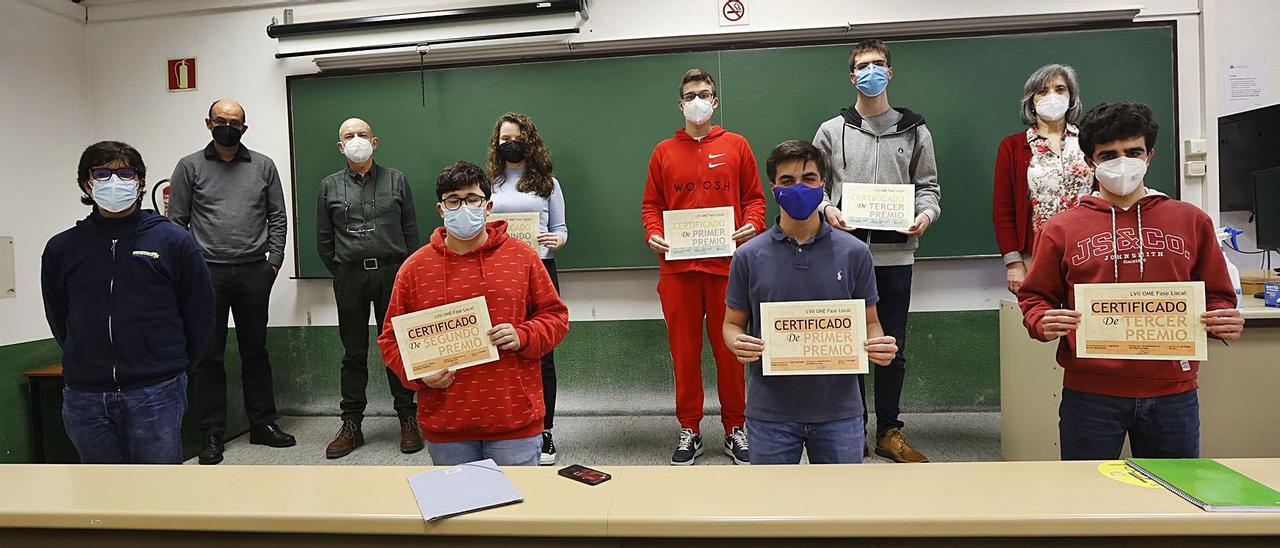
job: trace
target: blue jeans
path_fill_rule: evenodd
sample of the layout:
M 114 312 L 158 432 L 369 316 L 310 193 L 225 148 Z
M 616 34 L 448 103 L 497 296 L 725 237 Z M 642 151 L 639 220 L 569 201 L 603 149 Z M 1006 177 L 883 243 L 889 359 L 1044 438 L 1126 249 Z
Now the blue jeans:
M 865 440 L 865 421 L 860 415 L 852 418 L 818 423 L 772 422 L 748 418 L 746 422 L 748 439 L 750 446 L 749 456 L 752 465 L 765 464 L 799 464 L 803 450 L 807 449 L 810 464 L 821 464 L 862 463 Z
M 534 466 L 538 465 L 543 435 L 538 434 L 530 437 L 507 440 L 480 440 L 438 443 L 427 441 L 426 446 L 434 466 L 450 466 L 492 458 L 498 465 L 509 466 Z
M 83 463 L 104 464 L 126 463 L 143 464 L 182 464 L 183 452 L 180 433 L 182 419 L 187 407 L 187 377 L 185 373 L 158 384 L 120 392 L 82 392 L 64 388 L 62 414 L 65 428 Z
M 1197 458 L 1199 454 L 1199 411 L 1197 391 L 1193 390 L 1179 394 L 1150 398 L 1125 398 L 1087 393 L 1064 388 L 1059 411 L 1060 448 L 1062 460 L 1111 460 L 1119 458 L 1127 434 L 1133 456 L 1140 458 Z

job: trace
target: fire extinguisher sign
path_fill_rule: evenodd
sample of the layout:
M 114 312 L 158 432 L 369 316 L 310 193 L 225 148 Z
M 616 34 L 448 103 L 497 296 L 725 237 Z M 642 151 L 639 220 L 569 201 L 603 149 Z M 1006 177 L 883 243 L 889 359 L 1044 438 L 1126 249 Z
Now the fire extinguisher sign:
M 169 59 L 167 62 L 167 89 L 171 92 L 191 91 L 197 89 L 196 72 L 196 58 Z

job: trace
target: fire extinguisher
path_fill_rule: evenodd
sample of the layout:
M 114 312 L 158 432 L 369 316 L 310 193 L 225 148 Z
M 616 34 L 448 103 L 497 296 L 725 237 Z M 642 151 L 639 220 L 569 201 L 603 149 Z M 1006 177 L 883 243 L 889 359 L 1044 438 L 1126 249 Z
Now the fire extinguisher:
M 171 184 L 169 179 L 163 179 L 152 188 L 151 199 L 153 207 L 156 211 L 165 216 L 168 216 L 170 197 Z
M 178 89 L 189 89 L 189 68 L 187 60 L 183 59 L 174 65 L 175 79 Z

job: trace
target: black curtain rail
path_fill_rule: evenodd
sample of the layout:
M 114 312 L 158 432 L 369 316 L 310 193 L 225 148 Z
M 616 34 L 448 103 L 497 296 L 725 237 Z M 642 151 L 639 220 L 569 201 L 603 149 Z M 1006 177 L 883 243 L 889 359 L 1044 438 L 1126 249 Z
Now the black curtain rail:
M 283 53 L 274 54 L 277 59 L 296 57 L 328 55 L 334 54 L 413 47 L 427 45 L 431 46 L 445 44 L 490 40 L 521 38 L 580 33 L 580 28 L 558 29 L 502 34 L 463 37 L 433 40 L 362 46 Z
M 270 38 L 332 32 L 367 30 L 400 26 L 421 25 L 563 13 L 585 12 L 587 0 L 546 0 L 512 4 L 408 13 L 290 24 L 269 24 L 266 31 Z

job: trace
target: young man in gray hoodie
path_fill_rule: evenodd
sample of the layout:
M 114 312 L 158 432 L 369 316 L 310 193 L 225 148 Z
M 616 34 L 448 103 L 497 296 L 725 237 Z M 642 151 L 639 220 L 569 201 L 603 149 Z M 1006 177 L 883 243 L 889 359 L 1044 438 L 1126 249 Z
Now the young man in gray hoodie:
M 827 156 L 832 172 L 829 198 L 820 205 L 823 215 L 832 226 L 848 231 L 869 244 L 875 266 L 875 275 L 880 298 L 879 315 L 885 333 L 898 341 L 897 355 L 889 366 L 875 368 L 876 454 L 900 462 L 926 462 L 927 457 L 909 445 L 902 431 L 904 424 L 899 418 L 901 393 L 905 376 L 906 323 L 910 300 L 912 265 L 919 238 L 940 215 L 940 194 L 932 139 L 923 117 L 905 108 L 891 108 L 886 90 L 893 73 L 890 50 L 884 42 L 872 39 L 855 44 L 850 57 L 850 79 L 856 89 L 856 103 L 820 126 L 812 143 Z M 915 188 L 915 221 L 908 231 L 852 229 L 846 225 L 840 208 L 841 192 L 843 183 L 912 184 Z

